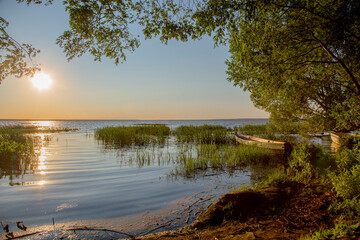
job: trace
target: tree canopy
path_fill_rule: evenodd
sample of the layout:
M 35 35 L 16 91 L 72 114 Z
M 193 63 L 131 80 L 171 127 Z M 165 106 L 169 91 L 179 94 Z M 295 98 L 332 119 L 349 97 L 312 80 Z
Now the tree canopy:
M 228 80 L 234 84 L 251 93 L 251 98 L 255 106 L 270 112 L 272 121 L 284 127 L 300 124 L 313 131 L 323 131 L 327 130 L 348 131 L 360 128 L 360 2 L 355 0 L 179 0 L 66 0 L 63 2 L 70 17 L 70 29 L 65 31 L 57 40 L 69 60 L 90 52 L 98 62 L 104 57 L 113 59 L 116 64 L 126 59 L 126 52 L 132 52 L 140 45 L 139 36 L 132 31 L 132 25 L 137 24 L 141 26 L 145 38 L 157 37 L 164 43 L 171 39 L 183 41 L 199 39 L 206 35 L 213 37 L 215 45 L 223 44 L 228 46 L 231 55 L 226 63 L 228 67 Z M 21 57 L 11 61 L 1 69 L 1 78 L 24 69 L 23 73 L 27 73 L 26 66 L 22 65 L 25 54 L 31 55 L 37 52 L 29 45 L 24 45 L 20 48 L 14 41 L 6 40 L 5 24 L 0 28 L 2 49 Z M 51 0 L 16 0 L 30 4 L 51 3 Z

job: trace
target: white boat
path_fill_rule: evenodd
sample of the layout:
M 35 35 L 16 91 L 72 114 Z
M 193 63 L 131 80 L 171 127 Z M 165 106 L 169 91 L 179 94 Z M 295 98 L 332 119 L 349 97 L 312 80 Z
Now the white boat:
M 240 135 L 236 133 L 235 134 L 236 141 L 240 144 L 247 145 L 253 145 L 257 146 L 261 148 L 276 150 L 283 150 L 281 151 L 290 150 L 291 148 L 291 144 L 287 142 L 283 142 L 270 140 L 256 137 Z

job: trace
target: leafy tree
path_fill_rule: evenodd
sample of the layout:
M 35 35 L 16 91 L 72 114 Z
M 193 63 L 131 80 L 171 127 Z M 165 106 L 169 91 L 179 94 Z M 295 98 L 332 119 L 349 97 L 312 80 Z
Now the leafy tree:
M 22 44 L 17 41 L 7 33 L 6 29 L 10 24 L 4 18 L 0 17 L 0 84 L 8 76 L 14 76 L 18 77 L 27 76 L 31 76 L 40 69 L 38 65 L 31 60 L 41 51 L 36 49 L 30 44 Z M 41 4 L 43 1 L 35 0 L 26 0 L 27 4 L 35 3 L 36 4 Z M 47 0 L 45 4 L 51 4 L 52 0 Z M 18 3 L 26 1 L 24 0 L 17 0 Z
M 12 75 L 19 77 L 21 77 L 24 75 L 32 75 L 39 67 L 35 64 L 30 62 L 30 65 L 27 60 L 29 58 L 35 57 L 39 51 L 34 48 L 29 44 L 21 44 L 7 34 L 6 29 L 9 24 L 6 20 L 0 17 L 0 71 L 0 84 L 7 76 Z
M 360 2 L 355 0 L 143 0 L 65 0 L 64 4 L 70 16 L 70 29 L 58 38 L 57 42 L 64 50 L 69 60 L 89 52 L 98 62 L 103 57 L 113 58 L 116 64 L 126 59 L 126 51 L 133 52 L 139 45 L 139 37 L 131 31 L 134 24 L 139 24 L 146 38 L 158 37 L 164 44 L 170 39 L 185 41 L 201 38 L 206 35 L 213 37 L 215 45 L 224 44 L 228 45 L 231 56 L 227 61 L 228 69 L 228 80 L 251 94 L 251 98 L 256 106 L 270 112 L 272 121 L 283 127 L 300 123 L 303 127 L 313 131 L 336 130 L 341 132 L 360 128 Z M 41 3 L 41 1 L 26 0 L 27 3 Z

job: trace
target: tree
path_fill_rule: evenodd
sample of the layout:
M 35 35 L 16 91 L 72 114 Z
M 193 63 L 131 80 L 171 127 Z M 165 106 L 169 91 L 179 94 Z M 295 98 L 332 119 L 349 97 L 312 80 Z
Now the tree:
M 236 20 L 236 25 L 231 31 L 229 40 L 231 56 L 227 63 L 229 78 L 235 84 L 251 92 L 251 98 L 255 105 L 271 113 L 271 119 L 282 126 L 300 122 L 304 126 L 316 131 L 334 130 L 341 131 L 360 129 L 360 5 L 359 1 L 323 0 L 316 1 L 265 1 L 257 4 L 249 17 L 241 17 Z
M 134 51 L 139 45 L 139 37 L 131 33 L 132 25 L 139 23 L 146 38 L 158 37 L 164 44 L 170 39 L 186 41 L 208 35 L 213 37 L 215 45 L 224 44 L 228 45 L 231 56 L 227 61 L 228 69 L 228 80 L 251 94 L 251 98 L 256 106 L 270 112 L 272 121 L 283 127 L 296 123 L 313 131 L 335 130 L 340 131 L 348 131 L 360 128 L 360 2 L 355 0 L 189 0 L 82 0 L 65 0 L 64 4 L 70 16 L 70 28 L 56 41 L 64 50 L 69 60 L 89 52 L 98 62 L 103 57 L 113 58 L 116 64 L 126 59 L 126 51 Z M 41 3 L 41 1 L 26 0 L 28 4 L 32 2 Z
M 0 83 L 8 76 L 13 75 L 17 77 L 21 77 L 25 75 L 33 75 L 35 71 L 39 69 L 37 65 L 31 62 L 31 58 L 35 57 L 39 51 L 34 48 L 29 44 L 21 44 L 7 34 L 6 29 L 9 24 L 6 20 L 0 17 Z M 28 63 L 28 59 L 30 59 L 30 64 Z
M 7 33 L 6 29 L 10 24 L 4 18 L 0 17 L 0 84 L 8 76 L 14 76 L 18 77 L 27 76 L 32 76 L 36 71 L 40 70 L 40 66 L 31 60 L 35 57 L 41 51 L 36 49 L 30 44 L 22 44 L 17 41 Z M 27 4 L 35 3 L 36 4 L 40 4 L 43 2 L 39 0 L 26 0 Z M 47 0 L 45 4 L 51 4 L 52 0 Z M 24 0 L 17 0 L 17 2 L 24 2 Z

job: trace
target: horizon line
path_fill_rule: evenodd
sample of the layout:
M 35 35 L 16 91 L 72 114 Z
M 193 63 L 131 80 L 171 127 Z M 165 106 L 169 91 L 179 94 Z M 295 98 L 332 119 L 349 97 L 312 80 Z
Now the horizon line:
M 195 119 L 197 118 L 191 119 L 39 119 L 33 118 L 35 119 L 27 118 L 8 118 L 0 119 L 0 121 L 197 121 L 216 120 L 235 120 L 254 119 L 270 119 L 265 117 L 263 118 L 256 117 L 254 118 L 248 117 L 250 118 L 213 118 Z

